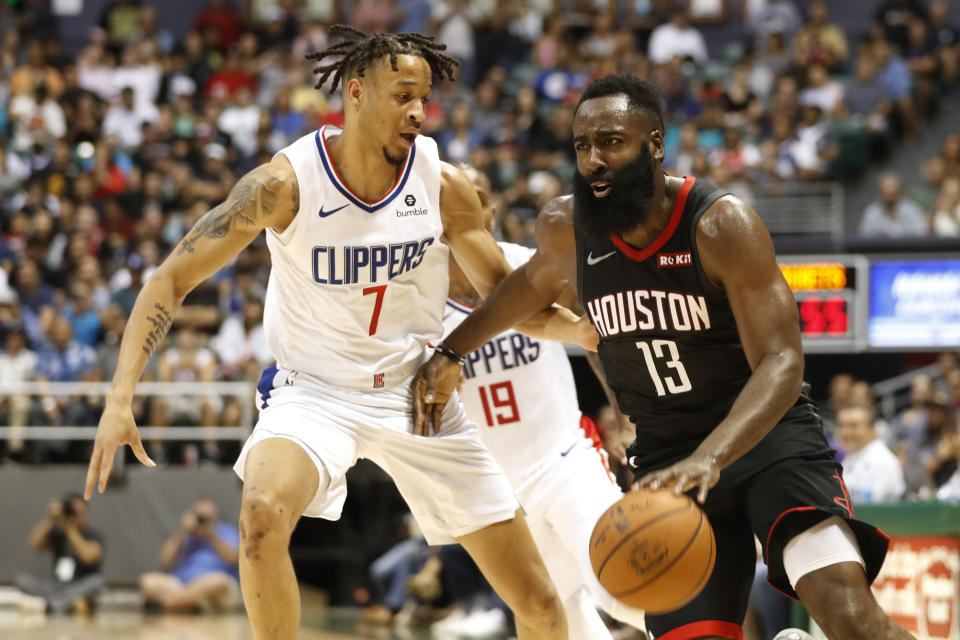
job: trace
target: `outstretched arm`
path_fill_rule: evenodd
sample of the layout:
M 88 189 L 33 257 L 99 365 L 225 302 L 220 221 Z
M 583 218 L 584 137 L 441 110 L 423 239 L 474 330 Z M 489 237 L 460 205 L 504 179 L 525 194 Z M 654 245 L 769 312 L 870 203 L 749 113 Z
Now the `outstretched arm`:
M 256 237 L 262 229 L 269 227 L 282 231 L 293 219 L 299 207 L 299 192 L 293 167 L 282 156 L 253 170 L 238 181 L 226 201 L 200 218 L 186 236 L 146 282 L 138 295 L 122 338 L 117 368 L 100 422 L 88 471 L 84 495 L 89 500 L 99 475 L 99 492 L 104 491 L 117 447 L 128 443 L 142 464 L 154 466 L 143 447 L 133 419 L 131 404 L 135 387 L 151 355 L 162 342 L 182 301 L 194 287 L 224 266 Z
M 574 244 L 572 225 L 568 224 L 569 210 L 558 200 L 548 204 L 538 218 L 536 230 L 538 249 L 529 261 L 503 279 L 476 310 L 467 317 L 445 340 L 446 345 L 458 354 L 468 354 L 506 329 L 519 325 L 558 300 L 568 291 L 568 280 L 561 265 L 565 258 L 570 259 L 570 252 Z M 414 434 L 428 435 L 432 426 L 438 424 L 439 416 L 459 380 L 460 368 L 449 358 L 436 354 L 419 371 L 413 382 L 414 410 Z M 572 326 L 572 331 L 577 337 L 577 342 L 595 348 L 597 337 L 592 327 L 585 319 Z M 481 295 L 486 293 L 474 283 Z M 458 264 L 464 265 L 457 253 Z
M 771 430 L 798 398 L 802 386 L 803 358 L 797 309 L 794 297 L 779 269 L 770 236 L 757 214 L 747 205 L 731 197 L 725 197 L 713 205 L 701 219 L 697 231 L 697 247 L 705 273 L 725 291 L 736 321 L 739 336 L 752 374 L 736 399 L 729 413 L 702 443 L 692 455 L 672 466 L 641 478 L 640 486 L 671 486 L 678 492 L 699 486 L 698 500 L 703 502 L 709 489 L 718 481 L 720 471 L 749 451 Z

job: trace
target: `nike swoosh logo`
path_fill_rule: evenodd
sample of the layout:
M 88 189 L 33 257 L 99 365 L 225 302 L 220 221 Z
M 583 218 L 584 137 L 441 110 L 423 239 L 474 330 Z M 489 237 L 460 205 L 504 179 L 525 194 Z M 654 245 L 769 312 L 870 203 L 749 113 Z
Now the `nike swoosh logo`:
M 323 218 L 333 214 L 346 207 L 350 204 L 346 204 L 330 211 L 324 211 L 322 205 L 319 212 L 319 217 Z
M 574 447 L 575 447 L 577 443 L 572 444 L 567 450 L 561 453 L 561 457 L 564 457 L 571 452 Z
M 616 251 L 611 251 L 611 252 L 595 258 L 592 256 L 592 252 L 588 253 L 587 260 L 587 265 L 591 266 L 595 265 L 616 253 Z

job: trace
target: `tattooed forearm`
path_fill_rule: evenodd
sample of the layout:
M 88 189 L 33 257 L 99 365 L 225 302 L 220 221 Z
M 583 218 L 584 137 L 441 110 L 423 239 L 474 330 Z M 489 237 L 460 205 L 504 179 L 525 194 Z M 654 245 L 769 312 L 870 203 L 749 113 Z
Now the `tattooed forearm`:
M 145 340 L 145 344 L 141 347 L 149 358 L 156 349 L 162 342 L 172 322 L 173 317 L 161 303 L 154 303 L 155 312 L 146 318 L 154 327 L 148 332 Z
M 221 239 L 233 228 L 239 226 L 255 227 L 262 223 L 261 218 L 272 214 L 282 203 L 280 195 L 285 182 L 270 173 L 268 169 L 260 168 L 246 175 L 234 186 L 226 201 L 213 209 L 200 218 L 181 242 L 177 254 L 190 253 L 194 252 L 196 243 L 200 238 Z M 294 199 L 298 202 L 299 194 L 295 192 Z

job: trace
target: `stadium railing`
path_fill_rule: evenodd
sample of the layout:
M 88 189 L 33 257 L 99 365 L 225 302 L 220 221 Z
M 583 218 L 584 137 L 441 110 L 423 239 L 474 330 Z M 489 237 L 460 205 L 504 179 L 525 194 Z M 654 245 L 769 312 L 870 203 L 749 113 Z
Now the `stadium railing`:
M 166 426 L 146 425 L 138 427 L 143 440 L 245 440 L 253 430 L 255 386 L 248 382 L 140 382 L 136 388 L 134 396 L 210 396 L 233 397 L 242 399 L 241 424 L 225 426 Z M 56 396 L 60 397 L 95 396 L 106 396 L 110 389 L 110 382 L 27 382 L 0 384 L 0 397 Z M 0 428 L 0 439 L 41 440 L 94 440 L 97 426 L 64 425 L 52 426 L 34 426 L 15 424 Z
M 844 186 L 838 182 L 773 182 L 752 185 L 753 206 L 763 220 L 772 235 L 800 239 L 827 240 L 831 249 L 840 249 L 844 240 Z M 821 246 L 821 251 L 829 247 Z

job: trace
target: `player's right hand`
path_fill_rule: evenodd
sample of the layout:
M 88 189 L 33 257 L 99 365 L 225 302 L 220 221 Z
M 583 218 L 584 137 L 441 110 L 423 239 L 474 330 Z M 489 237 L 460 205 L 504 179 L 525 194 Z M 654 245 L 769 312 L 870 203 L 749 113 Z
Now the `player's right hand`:
M 442 355 L 435 353 L 427 362 L 420 367 L 412 382 L 413 412 L 413 431 L 415 435 L 428 436 L 440 428 L 443 410 L 459 383 L 461 367 L 452 360 Z
M 100 420 L 86 478 L 84 498 L 88 500 L 92 497 L 94 486 L 99 477 L 98 489 L 101 494 L 105 491 L 110 472 L 117 449 L 125 444 L 130 446 L 138 460 L 144 465 L 153 467 L 157 464 L 148 456 L 144 448 L 129 405 L 121 406 L 108 401 Z

